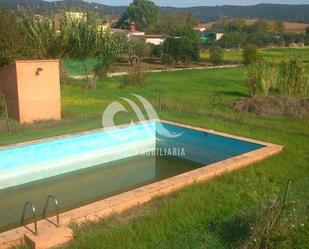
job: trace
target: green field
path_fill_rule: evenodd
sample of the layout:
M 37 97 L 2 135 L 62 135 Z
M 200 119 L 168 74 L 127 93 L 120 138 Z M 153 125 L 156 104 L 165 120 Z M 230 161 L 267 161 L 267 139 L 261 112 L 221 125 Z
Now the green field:
M 122 78 L 100 79 L 96 90 L 86 91 L 82 81 L 72 81 L 72 84 L 62 86 L 63 122 L 43 122 L 27 126 L 12 125 L 11 132 L 1 131 L 0 136 L 1 145 L 61 134 L 101 127 L 101 115 L 107 105 L 121 97 L 134 98 L 129 94 L 134 93 L 140 94 L 158 106 L 158 88 L 162 89 L 162 110 L 157 112 L 161 118 L 261 140 L 283 145 L 285 150 L 280 154 L 236 172 L 230 173 L 208 182 L 193 185 L 167 197 L 161 197 L 148 204 L 138 207 L 95 224 L 86 225 L 76 230 L 76 240 L 66 248 L 92 249 L 97 248 L 217 248 L 241 248 L 248 235 L 248 222 L 269 199 L 282 192 L 288 179 L 293 179 L 289 201 L 295 201 L 293 214 L 298 220 L 293 222 L 294 228 L 286 235 L 275 239 L 276 243 L 271 248 L 286 249 L 295 248 L 307 248 L 309 235 L 308 210 L 307 211 L 309 188 L 309 120 L 302 118 L 258 116 L 251 114 L 245 114 L 243 123 L 239 122 L 241 115 L 230 110 L 227 106 L 229 102 L 241 97 L 248 96 L 249 92 L 244 82 L 245 68 L 202 70 L 148 74 L 144 88 L 121 87 Z M 116 120 L 123 123 L 129 122 L 131 117 L 136 118 L 131 111 L 130 115 L 120 112 Z
M 100 61 L 96 58 L 87 58 L 84 63 L 81 63 L 80 61 L 73 59 L 67 58 L 62 60 L 62 64 L 65 69 L 65 71 L 69 73 L 71 75 L 81 75 L 85 74 L 86 69 L 85 68 L 85 64 L 88 68 L 87 70 L 91 71 L 98 63 Z
M 307 47 L 305 48 L 267 48 L 259 49 L 259 55 L 264 59 L 271 62 L 279 62 L 285 59 L 290 58 L 298 58 L 303 60 L 304 62 L 309 63 L 309 48 Z M 232 50 L 228 50 L 224 51 L 224 62 L 229 63 L 241 63 L 243 59 L 242 56 L 242 50 L 240 49 L 230 49 Z M 207 51 L 203 51 L 201 55 L 202 59 L 209 59 L 209 52 Z

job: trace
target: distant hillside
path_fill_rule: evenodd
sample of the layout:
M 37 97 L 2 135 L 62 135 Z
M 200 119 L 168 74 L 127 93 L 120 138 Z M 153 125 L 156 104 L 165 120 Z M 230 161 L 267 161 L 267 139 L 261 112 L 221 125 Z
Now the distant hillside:
M 303 5 L 293 5 L 271 4 L 260 4 L 252 6 L 231 6 L 227 5 L 223 6 L 207 7 L 196 7 L 183 9 L 183 10 L 190 11 L 196 14 L 200 22 L 207 22 L 214 21 L 223 16 L 232 18 L 239 17 L 251 19 L 260 18 L 276 20 L 292 22 L 298 22 L 309 23 L 309 4 Z M 165 8 L 164 11 L 169 12 L 175 11 L 175 8 Z
M 303 5 L 264 4 L 259 4 L 252 6 L 229 6 L 231 5 L 209 7 L 207 6 L 200 7 L 184 8 L 162 7 L 161 9 L 163 13 L 167 13 L 179 11 L 189 11 L 194 13 L 198 16 L 199 22 L 204 23 L 218 20 L 221 17 L 230 17 L 232 18 L 239 17 L 251 19 L 260 18 L 292 22 L 309 23 L 309 4 Z M 96 3 L 90 3 L 80 0 L 66 0 L 54 2 L 46 2 L 42 0 L 0 0 L 0 2 L 13 9 L 16 9 L 18 5 L 22 6 L 26 6 L 30 8 L 35 12 L 39 14 L 47 14 L 53 12 L 57 12 L 65 9 L 88 10 L 94 11 L 101 14 L 119 16 L 127 8 L 124 6 L 116 7 L 103 5 Z
M 117 7 L 109 6 L 104 5 L 95 3 L 88 3 L 82 0 L 65 0 L 53 2 L 48 2 L 41 0 L 0 0 L 0 4 L 3 4 L 8 7 L 12 9 L 16 9 L 19 7 L 24 7 L 30 9 L 37 14 L 46 15 L 66 10 L 81 10 L 79 11 L 86 10 L 96 12 L 100 14 L 120 16 L 121 14 L 126 8 L 125 6 L 121 7 Z
M 283 27 L 285 32 L 292 33 L 304 33 L 309 26 L 309 23 L 288 22 L 283 22 Z M 209 30 L 213 25 L 219 23 L 217 22 L 209 22 L 205 23 L 200 23 L 195 27 L 200 28 L 204 28 L 207 30 Z M 245 19 L 247 27 L 252 25 L 258 21 L 258 19 Z

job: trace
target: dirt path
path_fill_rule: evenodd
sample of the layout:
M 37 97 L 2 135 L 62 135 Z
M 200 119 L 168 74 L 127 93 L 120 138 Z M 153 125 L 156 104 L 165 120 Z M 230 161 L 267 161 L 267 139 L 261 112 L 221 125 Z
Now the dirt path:
M 226 68 L 233 68 L 241 66 L 238 64 L 234 64 L 232 65 L 213 66 L 198 67 L 184 68 L 162 69 L 158 70 L 147 70 L 143 72 L 148 73 L 152 73 L 169 72 L 179 71 L 194 70 L 205 70 L 209 69 Z M 128 75 L 128 72 L 115 72 L 113 73 L 108 73 L 108 75 L 107 76 L 111 78 L 114 77 L 123 76 Z M 69 77 L 77 80 L 81 80 L 85 79 L 86 76 L 84 75 L 70 75 Z M 89 77 L 92 77 L 92 75 L 89 75 Z

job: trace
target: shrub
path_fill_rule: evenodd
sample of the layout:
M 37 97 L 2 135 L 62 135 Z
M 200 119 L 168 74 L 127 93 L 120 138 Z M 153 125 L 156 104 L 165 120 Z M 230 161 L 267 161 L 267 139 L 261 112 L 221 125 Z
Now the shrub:
M 169 65 L 173 65 L 175 62 L 174 58 L 170 55 L 168 54 L 163 54 L 161 59 L 164 64 Z
M 135 64 L 130 68 L 128 75 L 125 77 L 124 84 L 126 86 L 139 86 L 139 87 L 143 86 L 145 81 L 145 77 L 144 73 L 142 69 L 142 66 L 140 62 L 139 62 Z
M 160 58 L 162 54 L 162 46 L 160 45 L 153 45 L 152 47 L 151 56 L 156 58 Z
M 249 65 L 257 62 L 258 60 L 258 52 L 256 47 L 252 45 L 248 45 L 244 47 L 243 52 L 243 62 L 245 65 Z
M 142 58 L 146 57 L 150 57 L 152 52 L 152 45 L 150 44 L 145 43 L 145 41 L 143 40 L 137 40 L 133 41 L 134 50 L 134 54 L 139 57 Z
M 211 48 L 209 52 L 210 54 L 210 60 L 213 64 L 218 65 L 223 63 L 223 54 L 224 56 L 222 48 L 218 47 L 214 47 L 212 48 Z

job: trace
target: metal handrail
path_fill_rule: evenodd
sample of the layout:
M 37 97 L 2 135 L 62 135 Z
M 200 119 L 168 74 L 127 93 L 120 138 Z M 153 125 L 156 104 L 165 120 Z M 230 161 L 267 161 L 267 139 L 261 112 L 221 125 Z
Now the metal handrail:
M 28 206 L 31 208 L 33 216 L 35 230 L 34 234 L 37 235 L 38 235 L 37 221 L 36 218 L 36 209 L 34 205 L 33 205 L 31 201 L 30 203 L 29 201 L 25 203 L 24 206 L 21 219 L 21 226 L 24 226 L 25 216 L 26 210 Z
M 57 227 L 61 226 L 60 225 L 60 219 L 59 214 L 58 201 L 53 195 L 49 195 L 46 200 L 43 212 L 43 219 L 46 219 L 46 213 L 48 205 L 50 200 L 52 199 L 54 204 L 55 204 L 56 215 L 57 219 L 57 223 L 56 224 L 52 223 Z

